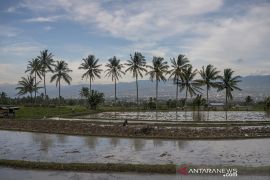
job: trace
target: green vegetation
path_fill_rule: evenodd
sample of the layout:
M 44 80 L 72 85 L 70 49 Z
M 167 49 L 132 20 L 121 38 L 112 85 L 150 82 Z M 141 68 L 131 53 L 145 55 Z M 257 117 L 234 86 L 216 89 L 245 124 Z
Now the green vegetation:
M 16 90 L 20 90 L 18 91 L 18 95 L 24 95 L 28 93 L 29 93 L 31 98 L 31 103 L 33 98 L 32 95 L 32 93 L 37 91 L 37 89 L 41 88 L 36 86 L 40 83 L 36 83 L 34 78 L 30 76 L 27 76 L 27 78 L 23 77 L 21 79 L 18 83 L 19 85 L 20 86 L 16 87 Z
M 198 86 L 200 86 L 198 82 L 194 81 L 194 79 L 197 73 L 197 70 L 194 70 L 193 72 L 192 66 L 190 66 L 183 70 L 184 74 L 183 73 L 183 78 L 180 84 L 180 91 L 184 90 L 185 88 L 185 105 L 186 107 L 186 103 L 188 94 L 189 92 L 190 98 L 198 93 L 200 93 L 201 88 Z
M 46 86 L 46 73 L 49 72 L 53 72 L 54 61 L 53 58 L 53 54 L 48 52 L 47 48 L 46 50 L 40 52 L 40 56 L 36 57 L 39 59 L 40 67 L 41 69 L 40 70 L 42 74 L 43 78 L 44 88 L 45 99 L 48 99 L 47 95 Z
M 130 59 L 125 65 L 128 67 L 125 72 L 131 72 L 134 79 L 135 77 L 136 81 L 136 98 L 137 106 L 139 105 L 138 90 L 138 77 L 141 77 L 142 79 L 143 75 L 142 72 L 147 72 L 147 69 L 145 68 L 146 64 L 146 61 L 144 56 L 139 52 L 135 52 L 134 55 L 135 56 L 130 55 Z
M 56 86 L 58 86 L 59 90 L 59 106 L 61 103 L 61 93 L 60 95 L 61 89 L 60 91 L 61 85 L 61 79 L 63 79 L 66 83 L 70 84 L 70 83 L 72 79 L 68 73 L 73 71 L 68 68 L 68 64 L 66 62 L 62 61 L 57 61 L 55 67 L 54 73 L 55 73 L 51 78 L 50 82 L 56 81 Z
M 197 81 L 201 86 L 206 85 L 206 99 L 207 105 L 209 104 L 209 100 L 208 98 L 209 94 L 209 90 L 212 88 L 218 88 L 219 83 L 218 85 L 217 79 L 220 77 L 218 76 L 219 72 L 216 68 L 215 69 L 213 65 L 207 65 L 207 67 L 206 68 L 202 67 L 202 70 L 199 71 L 199 73 L 202 79 L 197 80 Z
M 233 73 L 235 72 L 230 69 L 224 69 L 224 75 L 219 77 L 221 80 L 221 82 L 219 86 L 218 87 L 218 91 L 219 91 L 225 90 L 225 100 L 226 98 L 225 105 L 227 111 L 228 109 L 228 99 L 231 100 L 233 99 L 232 92 L 232 91 L 237 90 L 241 91 L 242 90 L 238 87 L 237 86 L 238 83 L 241 82 L 240 78 L 242 77 L 238 76 L 233 77 Z
M 168 73 L 168 69 L 169 67 L 162 57 L 153 57 L 152 64 L 154 65 L 150 66 L 145 66 L 151 69 L 145 74 L 150 76 L 150 80 L 153 82 L 154 79 L 156 82 L 156 99 L 155 97 L 156 105 L 156 110 L 158 107 L 158 83 L 160 80 L 165 81 L 166 81 L 165 73 L 166 74 Z
M 82 76 L 82 78 L 89 78 L 89 86 L 90 92 L 92 89 L 92 82 L 96 77 L 99 78 L 102 71 L 101 67 L 100 69 L 101 64 L 98 64 L 99 59 L 96 59 L 94 55 L 90 55 L 86 58 L 81 60 L 83 60 L 83 62 L 78 69 L 82 69 L 86 71 Z
M 37 77 L 40 79 L 42 79 L 41 72 L 42 74 L 41 69 L 41 63 L 40 63 L 38 58 L 34 58 L 30 61 L 28 61 L 28 63 L 27 68 L 25 72 L 30 72 L 30 75 L 34 75 L 35 85 L 36 86 L 34 87 L 38 87 Z M 37 91 L 38 89 L 36 88 L 35 91 L 35 104 L 36 102 Z
M 183 79 L 184 72 L 182 71 L 185 69 L 189 66 L 190 66 L 188 58 L 181 54 L 179 54 L 177 60 L 175 58 L 171 59 L 171 64 L 172 70 L 169 71 L 170 76 L 169 77 L 169 78 L 173 77 L 173 81 L 175 85 L 176 83 L 176 101 L 175 108 L 177 108 L 179 103 L 179 99 L 178 97 L 179 91 L 179 87 L 180 79 Z
M 58 107 L 54 106 L 44 106 L 36 107 L 38 106 L 32 107 L 28 107 L 20 106 L 20 111 L 19 109 L 16 113 L 16 118 L 21 119 L 36 119 L 52 117 L 59 116 L 64 117 L 69 116 L 73 116 L 83 114 L 92 113 L 92 111 L 90 111 L 86 108 L 82 106 L 62 106 Z
M 88 98 L 87 101 L 91 109 L 92 109 L 96 110 L 98 105 L 99 105 L 104 102 L 105 98 L 104 100 L 104 94 L 102 93 L 100 93 L 97 91 L 92 90 L 89 94 L 87 98 Z
M 78 171 L 93 171 L 116 172 L 126 172 L 149 173 L 172 174 L 176 174 L 176 165 L 172 164 L 157 165 L 155 164 L 127 164 L 105 163 L 66 163 L 44 162 L 27 161 L 17 160 L 6 160 L 0 159 L 0 165 L 3 166 L 18 168 L 38 169 L 49 170 L 55 170 Z M 189 168 L 200 168 L 204 167 L 211 168 L 232 168 L 237 169 L 239 175 L 246 174 L 250 174 L 269 175 L 270 170 L 270 166 L 259 166 L 255 167 L 251 166 L 233 166 L 201 165 L 188 165 Z
M 107 74 L 104 76 L 109 77 L 111 77 L 115 84 L 115 97 L 114 102 L 116 105 L 116 81 L 118 81 L 120 77 L 121 79 L 121 74 L 125 74 L 122 70 L 124 67 L 124 65 L 120 63 L 120 59 L 117 59 L 115 56 L 107 61 L 109 61 L 109 63 L 105 65 L 107 69 L 106 69 L 105 73 Z

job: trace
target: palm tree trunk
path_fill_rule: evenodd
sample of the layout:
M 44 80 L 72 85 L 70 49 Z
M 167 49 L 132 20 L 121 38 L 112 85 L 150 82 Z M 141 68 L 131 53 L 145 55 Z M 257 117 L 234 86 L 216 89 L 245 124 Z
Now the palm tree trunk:
M 137 99 L 137 108 L 139 104 L 138 101 L 138 78 L 136 74 L 136 85 L 137 97 L 136 95 Z
M 60 79 L 59 82 L 59 107 L 61 103 L 61 99 L 60 88 Z
M 46 76 L 45 71 L 43 75 L 44 83 L 44 88 L 45 98 L 45 100 L 47 96 L 46 89 L 46 79 L 45 81 Z
M 115 79 L 115 106 L 116 104 L 116 77 Z
M 178 106 L 178 79 L 177 77 L 176 88 L 176 110 Z
M 30 94 L 31 102 L 32 105 L 33 103 L 32 91 Z
M 186 108 L 187 95 L 187 89 L 186 87 L 186 91 L 185 100 L 184 107 Z
M 89 88 L 91 94 L 91 77 L 89 77 L 90 81 Z
M 35 105 L 36 103 L 36 95 L 37 89 L 36 76 L 36 71 L 35 74 Z
M 158 80 L 156 78 L 156 109 L 157 111 L 158 103 Z
M 209 103 L 208 96 L 209 91 L 209 87 L 207 85 L 207 107 Z
M 226 101 L 225 99 L 225 106 L 227 112 L 228 107 L 227 103 L 228 104 L 227 100 L 228 102 L 227 97 L 227 90 L 226 88 L 225 94 L 226 98 L 225 96 Z

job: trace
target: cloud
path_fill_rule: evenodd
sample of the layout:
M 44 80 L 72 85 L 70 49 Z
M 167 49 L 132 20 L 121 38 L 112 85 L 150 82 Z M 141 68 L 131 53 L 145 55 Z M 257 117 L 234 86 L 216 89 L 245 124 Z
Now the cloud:
M 54 22 L 61 18 L 61 16 L 51 16 L 47 17 L 39 17 L 31 18 L 23 20 L 24 22 L 33 23 L 38 22 L 36 23 L 41 23 Z
M 210 63 L 216 64 L 221 68 L 231 67 L 236 69 L 239 73 L 246 74 L 250 73 L 249 68 L 252 72 L 253 67 L 260 67 L 260 64 L 268 61 L 270 40 L 269 34 L 270 28 L 270 19 L 268 18 L 270 15 L 270 4 L 264 4 L 262 5 L 248 8 L 245 15 L 234 18 L 222 18 L 215 23 L 211 24 L 207 24 L 207 28 L 203 28 L 205 37 L 197 39 L 190 44 L 190 48 L 188 51 L 189 56 L 198 62 L 203 59 Z M 244 59 L 245 61 L 244 68 L 240 61 L 235 61 L 235 59 Z
M 16 84 L 18 82 L 18 78 L 23 76 L 25 75 L 24 72 L 25 69 L 24 68 L 22 65 L 23 64 L 8 64 L 0 63 L 0 84 L 7 83 L 12 84 Z
M 11 55 L 9 54 L 16 55 L 25 55 L 31 53 L 29 54 L 35 53 L 35 54 L 41 50 L 39 49 L 43 49 L 45 47 L 41 44 L 32 42 L 23 42 L 21 43 L 14 43 L 5 45 L 1 45 L 0 47 L 0 51 L 1 55 Z
M 53 29 L 51 26 L 48 26 L 44 27 L 44 30 L 47 32 Z
M 5 25 L 0 25 L 0 37 L 14 37 L 18 35 L 18 33 L 19 35 L 21 31 L 14 27 L 9 26 Z

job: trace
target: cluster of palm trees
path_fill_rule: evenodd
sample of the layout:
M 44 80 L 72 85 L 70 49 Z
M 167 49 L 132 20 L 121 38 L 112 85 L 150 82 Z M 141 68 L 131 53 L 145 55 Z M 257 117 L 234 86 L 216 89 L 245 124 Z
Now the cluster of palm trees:
M 15 89 L 19 90 L 18 95 L 23 95 L 29 93 L 32 101 L 32 95 L 34 92 L 35 100 L 36 102 L 36 97 L 38 89 L 43 88 L 44 88 L 45 99 L 47 99 L 48 98 L 46 88 L 46 75 L 48 72 L 52 72 L 53 76 L 51 77 L 50 82 L 56 81 L 56 86 L 58 86 L 59 90 L 59 105 L 61 102 L 61 96 L 60 92 L 61 82 L 62 78 L 66 83 L 70 84 L 72 80 L 72 79 L 68 73 L 73 71 L 68 68 L 68 64 L 64 61 L 62 60 L 58 61 L 54 61 L 52 53 L 49 53 L 48 50 L 40 51 L 40 55 L 28 62 L 27 68 L 25 72 L 29 72 L 29 76 L 28 74 L 27 77 L 22 77 L 20 81 L 18 82 L 19 86 Z M 39 87 L 40 81 L 38 80 L 43 80 L 43 87 Z
M 165 61 L 163 57 L 153 57 L 151 65 L 147 65 L 145 57 L 139 52 L 135 52 L 126 63 L 121 63 L 121 60 L 114 57 L 110 58 L 105 66 L 105 76 L 111 78 L 115 85 L 115 96 L 114 101 L 116 102 L 117 99 L 116 90 L 117 81 L 129 71 L 136 80 L 136 98 L 137 104 L 139 104 L 138 83 L 138 79 L 143 77 L 144 75 L 149 76 L 151 81 L 155 81 L 156 85 L 156 109 L 158 105 L 158 85 L 160 81 L 165 81 L 172 79 L 176 87 L 176 101 L 179 102 L 179 92 L 184 91 L 185 93 L 185 103 L 189 95 L 191 97 L 202 94 L 202 86 L 206 86 L 206 102 L 209 103 L 209 90 L 213 88 L 219 91 L 225 90 L 226 107 L 227 107 L 228 101 L 233 98 L 232 91 L 237 90 L 242 90 L 236 85 L 241 81 L 239 76 L 233 76 L 234 72 L 230 69 L 224 69 L 224 72 L 221 76 L 219 71 L 212 65 L 208 65 L 200 70 L 194 69 L 187 57 L 181 54 L 176 58 L 171 58 L 171 66 L 169 66 L 167 61 Z M 62 79 L 69 84 L 72 80 L 68 73 L 71 72 L 66 62 L 60 61 L 55 62 L 53 59 L 53 55 L 46 50 L 40 52 L 41 55 L 31 61 L 29 61 L 26 72 L 30 72 L 30 76 L 28 78 L 24 78 L 18 83 L 22 86 L 17 88 L 20 94 L 24 94 L 29 92 L 32 97 L 32 93 L 35 92 L 35 98 L 40 81 L 36 81 L 38 77 L 41 81 L 43 79 L 45 97 L 47 96 L 46 89 L 46 73 L 51 72 L 55 74 L 51 78 L 51 82 L 56 80 L 56 84 L 59 88 L 59 101 L 60 99 L 60 91 L 61 79 Z M 92 83 L 97 78 L 101 78 L 101 74 L 103 70 L 99 61 L 94 55 L 90 55 L 83 59 L 78 69 L 86 71 L 82 74 L 82 78 L 89 79 L 89 89 L 92 93 Z M 201 75 L 199 79 L 195 79 L 197 74 Z M 88 88 L 83 90 L 87 91 Z

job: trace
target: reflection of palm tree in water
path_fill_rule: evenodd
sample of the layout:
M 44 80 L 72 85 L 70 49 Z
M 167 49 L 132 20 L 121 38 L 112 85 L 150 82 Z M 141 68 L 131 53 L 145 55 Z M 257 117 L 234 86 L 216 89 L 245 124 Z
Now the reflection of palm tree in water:
M 67 137 L 68 136 L 59 134 L 55 136 L 57 136 L 57 142 L 59 142 L 63 144 L 67 142 Z
M 139 151 L 142 150 L 145 145 L 145 140 L 138 139 L 134 139 L 133 143 L 134 141 L 134 147 L 135 151 Z
M 181 149 L 182 149 L 186 146 L 187 142 L 186 141 L 178 140 L 179 141 L 175 141 L 173 142 L 177 142 L 178 148 Z
M 50 148 L 53 144 L 54 143 L 53 139 L 50 135 L 46 134 L 37 134 L 33 133 L 32 136 L 33 141 L 37 144 L 39 143 L 40 145 L 40 150 L 46 152 L 47 154 Z
M 192 113 L 193 117 L 193 120 L 196 121 L 204 121 L 205 120 L 205 116 L 204 112 L 198 111 L 193 111 L 193 115 Z
M 110 138 L 110 145 L 116 147 L 119 143 L 119 138 Z
M 96 137 L 92 137 L 88 136 L 90 137 L 84 137 L 84 141 L 87 146 L 91 149 L 95 149 L 97 145 L 97 138 Z
M 161 147 L 163 144 L 163 140 L 158 139 L 154 139 L 153 142 L 154 147 Z

